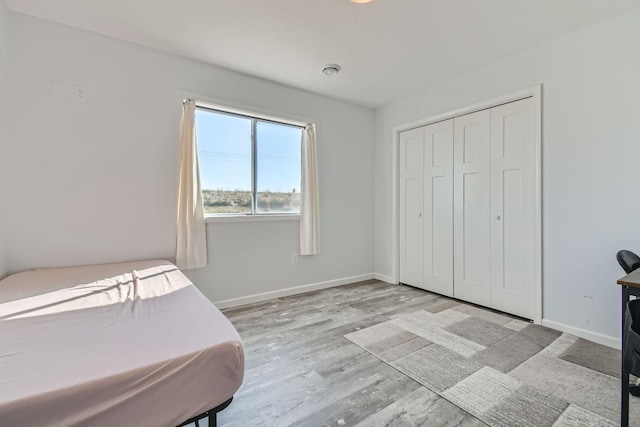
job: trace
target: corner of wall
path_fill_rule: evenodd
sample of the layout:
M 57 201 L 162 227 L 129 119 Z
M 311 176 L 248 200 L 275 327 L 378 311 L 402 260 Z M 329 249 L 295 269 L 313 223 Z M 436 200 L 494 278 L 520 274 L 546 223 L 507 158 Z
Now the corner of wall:
M 8 98 L 7 94 L 9 85 L 9 44 L 11 40 L 10 27 L 11 12 L 8 8 L 5 0 L 0 0 L 0 195 L 6 194 L 5 186 L 7 181 L 3 175 L 6 168 L 4 166 L 7 156 L 3 155 L 2 151 L 6 145 L 3 142 L 9 139 L 7 128 Z M 8 252 L 6 242 L 6 218 L 0 217 L 0 279 L 6 275 L 8 269 L 7 260 Z M 5 215 L 5 209 L 0 214 Z

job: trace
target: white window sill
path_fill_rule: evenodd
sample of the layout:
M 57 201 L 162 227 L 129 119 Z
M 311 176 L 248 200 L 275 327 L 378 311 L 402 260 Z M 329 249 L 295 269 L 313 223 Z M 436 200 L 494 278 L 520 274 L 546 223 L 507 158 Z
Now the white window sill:
M 206 223 L 243 222 L 262 222 L 285 221 L 299 221 L 301 215 L 297 214 L 266 214 L 264 215 L 226 215 L 206 216 L 205 219 Z

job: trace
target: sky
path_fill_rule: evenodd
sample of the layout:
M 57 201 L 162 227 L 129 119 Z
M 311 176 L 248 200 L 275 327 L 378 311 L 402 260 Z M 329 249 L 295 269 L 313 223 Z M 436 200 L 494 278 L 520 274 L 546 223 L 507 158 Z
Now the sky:
M 251 119 L 212 112 L 208 110 L 196 109 L 196 128 L 202 189 L 244 190 L 251 191 Z M 257 192 L 290 192 L 295 188 L 296 193 L 300 191 L 300 155 L 301 129 L 258 121 L 257 126 Z

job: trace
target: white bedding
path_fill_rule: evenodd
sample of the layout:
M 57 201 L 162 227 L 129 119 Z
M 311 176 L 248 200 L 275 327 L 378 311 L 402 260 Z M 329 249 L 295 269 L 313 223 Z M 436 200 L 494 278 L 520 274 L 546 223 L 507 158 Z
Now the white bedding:
M 139 262 L 68 268 L 38 270 L 16 274 L 0 281 L 0 426 L 173 426 L 229 400 L 240 386 L 244 372 L 243 348 L 237 331 L 218 309 L 202 295 L 173 264 L 163 261 L 144 261 Z

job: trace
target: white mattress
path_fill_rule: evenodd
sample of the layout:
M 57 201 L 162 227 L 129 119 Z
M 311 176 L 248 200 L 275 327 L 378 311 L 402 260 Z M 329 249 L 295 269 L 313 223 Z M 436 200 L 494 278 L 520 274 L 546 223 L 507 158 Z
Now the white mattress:
M 16 274 L 0 281 L 0 425 L 12 426 L 174 426 L 228 400 L 239 389 L 244 373 L 243 347 L 237 331 L 218 309 L 202 295 L 175 266 L 165 261 L 143 261 L 139 262 L 68 268 L 38 270 Z

